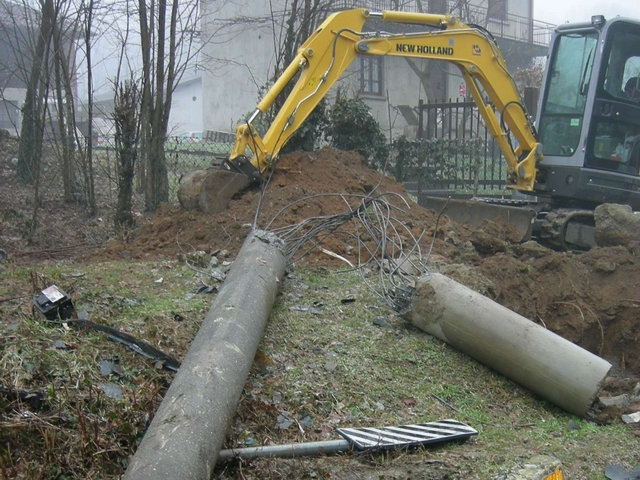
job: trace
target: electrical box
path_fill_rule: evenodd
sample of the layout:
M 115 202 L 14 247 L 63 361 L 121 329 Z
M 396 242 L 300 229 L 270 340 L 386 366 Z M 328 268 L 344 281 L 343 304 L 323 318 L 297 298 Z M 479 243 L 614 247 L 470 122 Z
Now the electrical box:
M 32 302 L 35 308 L 39 311 L 49 320 L 67 320 L 73 318 L 74 307 L 71 298 L 63 291 L 53 284 L 42 291 Z

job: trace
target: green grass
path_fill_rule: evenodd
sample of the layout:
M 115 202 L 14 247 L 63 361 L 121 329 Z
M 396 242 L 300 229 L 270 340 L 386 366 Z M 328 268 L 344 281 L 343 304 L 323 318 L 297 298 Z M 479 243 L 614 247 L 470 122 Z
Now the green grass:
M 175 262 L 155 262 L 139 263 L 114 262 L 107 264 L 80 265 L 67 263 L 34 269 L 9 265 L 5 266 L 0 294 L 0 328 L 4 336 L 0 347 L 0 366 L 3 387 L 31 393 L 45 392 L 45 402 L 40 408 L 34 408 L 27 402 L 20 406 L 10 395 L 0 395 L 1 416 L 0 423 L 0 462 L 4 478 L 117 478 L 123 473 L 128 457 L 140 440 L 172 377 L 171 372 L 156 369 L 153 361 L 139 355 L 123 345 L 109 340 L 106 334 L 90 330 L 69 329 L 58 323 L 48 322 L 31 310 L 30 303 L 37 291 L 53 283 L 71 294 L 77 310 L 87 309 L 91 320 L 117 328 L 151 344 L 168 354 L 180 359 L 184 356 L 210 304 L 211 296 L 202 294 L 186 300 L 184 296 L 200 284 L 194 271 Z M 122 377 L 105 377 L 100 372 L 100 361 L 118 356 L 124 372 Z M 122 389 L 122 399 L 114 399 L 106 396 L 100 384 L 114 384 Z M 68 349 L 54 348 L 55 341 L 64 341 Z M 185 320 L 178 322 L 173 318 L 177 312 Z M 153 282 L 160 277 L 164 279 L 160 286 Z

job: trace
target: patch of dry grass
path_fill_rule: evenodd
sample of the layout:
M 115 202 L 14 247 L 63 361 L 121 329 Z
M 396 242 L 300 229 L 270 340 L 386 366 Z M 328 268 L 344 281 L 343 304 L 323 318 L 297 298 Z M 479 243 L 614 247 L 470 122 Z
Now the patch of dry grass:
M 90 330 L 77 330 L 56 322 L 48 322 L 39 314 L 34 314 L 29 302 L 43 286 L 55 284 L 72 295 L 77 310 L 88 310 L 90 319 L 130 334 L 179 359 L 183 358 L 212 297 L 200 295 L 187 300 L 184 296 L 199 283 L 193 271 L 174 262 L 135 264 L 123 263 L 52 266 L 36 270 L 8 266 L 4 272 L 6 281 L 0 289 L 3 342 L 0 348 L 0 365 L 3 391 L 0 395 L 0 475 L 4 478 L 42 479 L 47 478 L 118 478 L 124 471 L 128 459 L 141 439 L 174 374 L 155 368 L 153 361 L 136 354 L 125 346 L 110 340 L 106 334 Z M 100 362 L 118 357 L 124 374 L 106 376 L 101 373 Z M 122 395 L 106 395 L 111 386 Z M 180 314 L 182 321 L 175 321 L 175 314 Z M 159 286 L 155 281 L 161 277 L 164 281 Z
M 412 452 L 394 452 L 326 458 L 266 459 L 218 467 L 218 479 L 332 478 L 337 479 L 417 478 L 422 479 L 494 479 L 536 454 L 554 454 L 564 463 L 567 479 L 602 479 L 607 461 L 630 466 L 640 464 L 640 440 L 635 429 L 621 424 L 598 426 L 566 414 L 467 357 L 405 323 L 384 306 L 356 274 L 301 269 L 288 278 L 269 322 L 259 354 L 228 433 L 227 447 L 337 439 L 336 427 L 397 425 L 455 417 L 479 430 L 478 439 Z M 117 478 L 123 473 L 174 374 L 155 368 L 154 363 L 98 332 L 69 329 L 33 314 L 29 303 L 38 290 L 52 283 L 72 293 L 77 310 L 87 310 L 91 320 L 122 330 L 182 360 L 213 298 L 209 295 L 187 295 L 205 279 L 181 263 L 166 262 L 118 262 L 90 265 L 68 263 L 34 269 L 5 265 L 0 292 L 0 328 L 4 339 L 0 347 L 0 478 L 25 479 Z M 125 374 L 107 377 L 100 372 L 100 361 L 118 357 Z M 121 398 L 109 398 L 104 384 L 120 387 Z M 285 414 L 294 421 L 288 426 L 277 418 Z M 56 348 L 56 341 L 62 341 L 68 348 Z M 40 395 L 34 400 L 23 396 L 28 393 Z

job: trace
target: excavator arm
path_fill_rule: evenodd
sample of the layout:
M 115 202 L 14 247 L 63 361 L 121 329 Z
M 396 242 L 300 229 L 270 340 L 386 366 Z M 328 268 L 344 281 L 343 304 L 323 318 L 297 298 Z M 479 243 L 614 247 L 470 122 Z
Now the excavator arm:
M 536 164 L 542 160 L 541 145 L 537 142 L 534 129 L 527 115 L 519 94 L 502 56 L 490 34 L 481 28 L 466 25 L 453 16 L 392 11 L 372 12 L 363 9 L 340 11 L 330 16 L 299 49 L 296 57 L 264 97 L 246 123 L 237 127 L 235 144 L 229 159 L 222 167 L 256 180 L 275 160 L 279 152 L 358 55 L 380 55 L 445 60 L 458 66 L 489 131 L 498 144 L 506 160 L 510 187 L 525 191 L 533 191 L 536 177 Z M 361 32 L 368 18 L 400 24 L 416 24 L 434 27 L 430 32 L 396 34 Z M 253 125 L 253 121 L 272 106 L 276 98 L 297 75 L 299 75 L 293 89 L 262 139 Z M 511 132 L 518 142 L 514 150 L 509 142 L 507 130 Z M 245 154 L 248 148 L 252 153 L 248 158 Z M 491 104 L 501 116 L 495 114 Z

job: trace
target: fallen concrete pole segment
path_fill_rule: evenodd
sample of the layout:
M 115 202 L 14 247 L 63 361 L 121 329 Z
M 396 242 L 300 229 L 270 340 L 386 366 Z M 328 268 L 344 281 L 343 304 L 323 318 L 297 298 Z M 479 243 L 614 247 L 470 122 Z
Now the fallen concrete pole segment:
M 207 315 L 184 360 L 124 476 L 125 480 L 161 479 L 184 480 L 209 480 L 242 391 L 278 291 L 279 283 L 283 278 L 286 262 L 275 237 L 263 232 L 255 232 L 248 236 L 232 267 L 229 275 Z
M 570 413 L 581 416 L 586 414 L 611 366 L 608 362 L 563 338 L 443 275 L 434 272 L 419 278 L 411 309 L 405 316 L 416 326 L 499 372 Z

